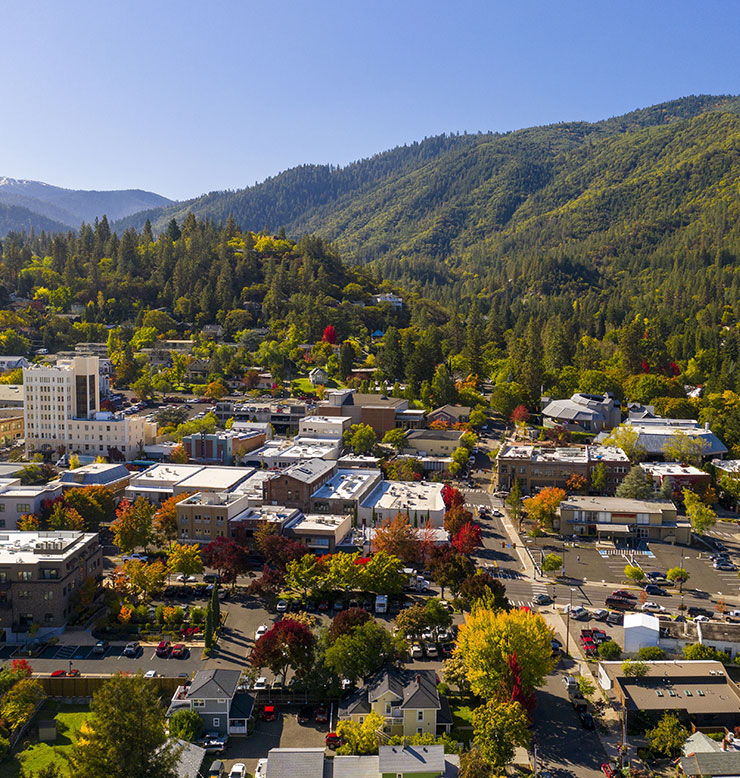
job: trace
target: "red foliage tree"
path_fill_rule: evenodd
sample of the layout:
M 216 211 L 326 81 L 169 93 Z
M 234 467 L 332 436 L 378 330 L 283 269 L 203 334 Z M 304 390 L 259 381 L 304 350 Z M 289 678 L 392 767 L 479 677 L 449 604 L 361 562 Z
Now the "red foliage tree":
M 268 594 L 275 594 L 283 588 L 285 578 L 284 573 L 268 565 L 264 565 L 262 571 L 262 576 L 252 581 L 248 587 L 249 594 L 256 596 L 262 596 Z
M 328 324 L 325 329 L 322 336 L 322 341 L 328 343 L 332 345 L 336 345 L 337 341 L 337 334 L 333 325 Z
M 354 607 L 344 611 L 341 611 L 333 618 L 328 631 L 328 636 L 332 644 L 339 636 L 352 632 L 354 628 L 367 622 L 371 618 L 369 613 L 364 608 Z
M 252 666 L 258 668 L 267 667 L 276 675 L 284 674 L 291 665 L 298 673 L 304 671 L 310 667 L 315 639 L 311 631 L 305 624 L 287 618 L 276 622 L 274 626 L 258 640 L 250 654 L 249 661 Z
M 308 551 L 306 546 L 299 541 L 281 535 L 271 534 L 261 539 L 259 546 L 259 550 L 265 557 L 268 563 L 284 572 L 288 563 L 291 561 L 301 559 Z
M 529 418 L 529 413 L 526 407 L 520 404 L 514 408 L 511 414 L 510 420 L 515 423 L 526 423 Z
M 451 542 L 453 548 L 459 553 L 466 555 L 472 554 L 481 544 L 481 528 L 479 524 L 467 522 L 460 529 Z
M 11 663 L 12 671 L 20 677 L 28 677 L 32 675 L 32 666 L 24 659 L 14 659 Z
M 526 711 L 531 721 L 534 708 L 536 704 L 536 697 L 533 690 L 523 686 L 521 679 L 521 667 L 516 652 L 514 652 L 507 658 L 507 665 L 509 670 L 510 698 L 510 702 L 519 702 Z
M 457 489 L 448 484 L 445 484 L 441 491 L 446 511 L 456 506 L 463 506 L 465 503 L 465 499 L 462 493 Z
M 227 583 L 235 583 L 237 576 L 246 572 L 249 568 L 248 549 L 231 539 L 222 536 L 217 538 L 206 546 L 202 552 L 202 558 L 206 566 L 216 569 L 222 582 Z

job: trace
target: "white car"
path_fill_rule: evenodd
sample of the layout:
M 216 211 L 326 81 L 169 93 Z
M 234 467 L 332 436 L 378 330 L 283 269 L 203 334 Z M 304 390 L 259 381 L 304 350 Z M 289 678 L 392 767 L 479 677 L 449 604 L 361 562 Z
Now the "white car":
M 154 670 L 148 670 L 144 675 L 145 678 L 152 678 L 157 677 L 157 672 Z
M 284 600 L 280 600 L 277 602 L 276 609 L 277 611 L 283 613 L 281 612 L 286 612 L 288 608 L 287 602 Z
M 262 623 L 257 629 L 255 633 L 255 642 L 257 641 L 265 634 L 269 631 L 268 625 Z
M 662 613 L 666 611 L 665 607 L 655 602 L 646 602 L 641 606 L 641 610 L 648 612 L 653 612 Z
M 699 615 L 695 617 L 694 617 L 693 621 L 696 622 L 707 622 L 710 620 L 708 616 L 703 615 Z
M 436 645 L 433 643 L 426 643 L 424 648 L 428 657 L 433 658 L 438 656 L 438 651 Z
M 189 583 L 194 582 L 198 579 L 196 577 L 191 575 L 180 574 L 176 577 L 176 581 L 180 583 Z
M 259 759 L 254 774 L 254 778 L 266 778 L 267 759 L 263 759 Z
M 411 657 L 416 659 L 419 658 L 423 658 L 423 649 L 419 643 L 415 643 L 411 645 L 410 651 Z
M 244 763 L 235 763 L 232 767 L 229 774 L 229 778 L 245 778 L 246 772 L 246 767 Z M 265 759 L 261 761 L 266 761 Z
M 252 687 L 254 691 L 266 690 L 268 686 L 266 677 L 258 677 Z

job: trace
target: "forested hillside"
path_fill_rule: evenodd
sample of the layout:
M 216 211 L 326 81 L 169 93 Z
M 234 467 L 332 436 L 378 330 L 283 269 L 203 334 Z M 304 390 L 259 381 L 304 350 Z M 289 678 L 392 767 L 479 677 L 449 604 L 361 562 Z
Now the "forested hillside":
M 18 205 L 10 205 L 0 202 L 0 236 L 4 235 L 11 231 L 28 232 L 39 232 L 44 230 L 52 233 L 64 231 L 68 229 L 67 225 Z

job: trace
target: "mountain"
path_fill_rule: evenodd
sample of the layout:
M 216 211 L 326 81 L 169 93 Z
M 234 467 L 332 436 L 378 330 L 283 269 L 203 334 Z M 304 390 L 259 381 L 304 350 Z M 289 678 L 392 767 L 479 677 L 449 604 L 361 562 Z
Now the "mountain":
M 149 208 L 171 204 L 171 200 L 154 193 L 141 190 L 117 190 L 105 191 L 65 189 L 36 181 L 0 177 L 0 204 L 22 208 L 63 225 L 63 229 L 78 228 L 82 220 L 89 223 L 106 214 L 111 221 Z M 10 223 L 0 235 L 10 230 L 21 229 L 22 219 L 18 227 Z
M 32 231 L 37 233 L 44 231 L 54 233 L 67 231 L 66 225 L 23 207 L 15 205 L 6 205 L 0 202 L 0 237 L 12 231 L 29 233 Z
M 736 169 L 739 97 L 702 95 L 679 99 L 595 123 L 575 122 L 530 128 L 505 134 L 439 136 L 385 152 L 342 168 L 314 165 L 299 166 L 244 190 L 210 193 L 196 199 L 136 214 L 118 222 L 115 228 L 140 227 L 148 217 L 159 232 L 172 217 L 181 223 L 187 213 L 222 221 L 231 215 L 242 228 L 255 230 L 284 228 L 288 234 L 317 233 L 333 241 L 347 260 L 373 263 L 384 277 L 400 280 L 406 285 L 422 284 L 426 293 L 442 295 L 466 273 L 478 283 L 468 282 L 468 292 L 484 291 L 487 282 L 501 284 L 501 278 L 486 276 L 506 258 L 561 250 L 565 244 L 574 255 L 587 255 L 605 235 L 607 244 L 637 230 L 643 242 L 667 246 L 677 233 L 703 220 L 722 198 L 731 205 L 732 184 L 740 182 Z

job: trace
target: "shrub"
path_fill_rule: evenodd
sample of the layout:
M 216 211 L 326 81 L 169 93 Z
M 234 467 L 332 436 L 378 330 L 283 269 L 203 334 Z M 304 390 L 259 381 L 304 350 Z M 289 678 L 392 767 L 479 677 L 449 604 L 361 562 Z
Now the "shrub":
M 650 661 L 663 659 L 666 655 L 665 651 L 658 646 L 647 646 L 642 648 L 638 652 L 638 656 L 640 659 Z
M 621 654 L 621 650 L 618 644 L 612 639 L 601 644 L 599 648 L 599 654 L 602 659 L 607 660 L 616 660 L 620 658 Z

